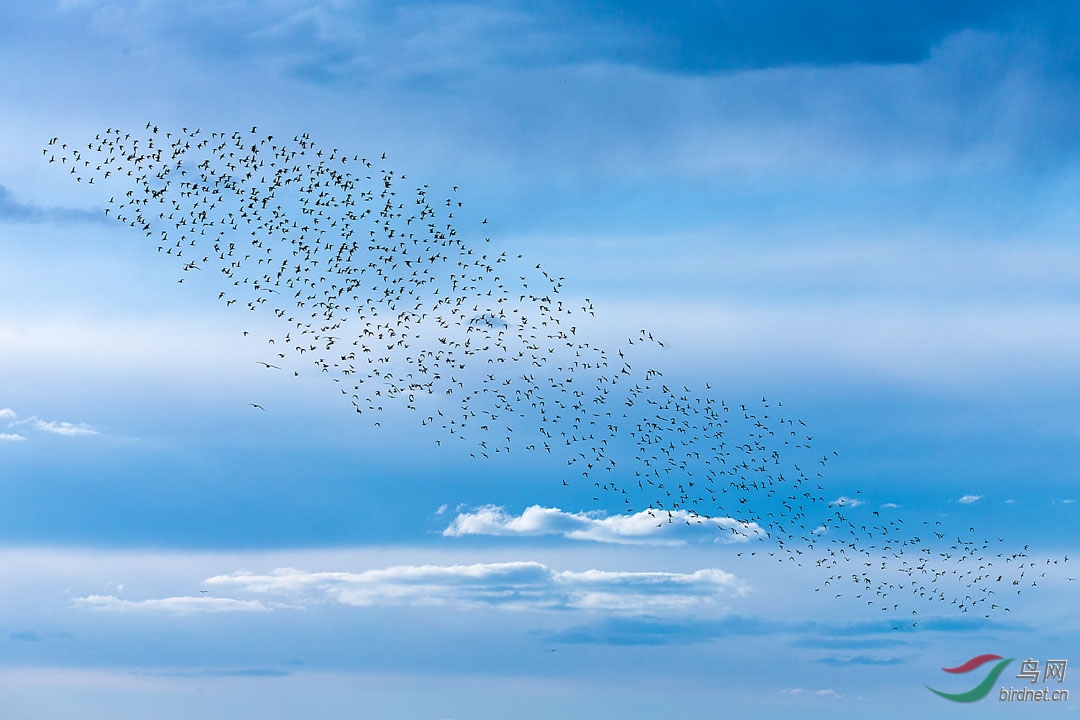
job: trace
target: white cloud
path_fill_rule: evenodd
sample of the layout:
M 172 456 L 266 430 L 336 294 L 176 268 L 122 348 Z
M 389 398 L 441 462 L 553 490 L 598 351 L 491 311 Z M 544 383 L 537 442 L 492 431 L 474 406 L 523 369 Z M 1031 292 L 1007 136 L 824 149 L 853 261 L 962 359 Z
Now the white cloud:
M 821 697 L 829 696 L 839 698 L 845 697 L 833 689 L 823 689 L 814 691 L 810 691 L 803 688 L 784 688 L 779 693 L 793 696 L 806 695 L 810 694 Z
M 64 436 L 83 436 L 98 435 L 99 431 L 84 423 L 77 424 L 65 421 L 47 421 L 35 416 L 31 416 L 8 424 L 11 426 L 17 426 L 27 425 L 37 430 Z
M 960 498 L 958 502 L 965 504 L 971 504 L 976 502 L 982 499 L 984 497 L 981 495 L 973 495 L 967 494 Z
M 849 498 L 845 496 L 841 496 L 830 503 L 830 505 L 852 507 L 857 507 L 864 504 L 863 501 L 853 498 Z
M 520 516 L 509 515 L 502 506 L 486 505 L 472 512 L 460 513 L 443 532 L 443 536 L 483 535 L 502 536 L 526 536 L 559 535 L 569 539 L 621 544 L 645 544 L 668 545 L 684 544 L 685 540 L 681 538 L 691 532 L 701 536 L 703 531 L 709 533 L 713 539 L 725 542 L 740 542 L 765 534 L 756 523 L 739 521 L 732 518 L 708 518 L 682 510 L 670 512 L 652 509 L 622 516 L 607 516 L 602 512 L 572 513 L 556 508 L 547 508 L 536 505 L 526 508 Z
M 34 427 L 39 430 L 65 436 L 78 436 L 97 435 L 98 431 L 94 429 L 90 426 L 82 423 L 76 424 L 64 421 L 44 421 L 33 417 L 34 423 Z
M 890 502 L 888 503 L 884 503 L 881 507 L 884 509 L 896 509 L 900 507 L 899 505 L 895 503 Z
M 283 567 L 262 575 L 243 571 L 209 578 L 204 583 L 218 589 L 232 587 L 247 593 L 283 595 L 302 605 L 326 602 L 351 606 L 445 606 L 457 608 L 543 609 L 571 608 L 604 611 L 660 613 L 670 611 L 716 610 L 723 595 L 742 595 L 750 590 L 746 583 L 734 575 L 712 567 L 690 573 L 605 571 L 556 571 L 539 562 L 519 561 L 462 565 L 404 565 L 358 572 L 310 572 Z
M 74 606 L 104 611 L 147 612 L 160 612 L 181 615 L 200 613 L 215 613 L 245 611 L 268 611 L 270 607 L 257 600 L 241 600 L 218 597 L 200 597 L 186 596 L 136 601 L 123 600 L 113 596 L 91 595 L 73 600 Z
M 17 434 L 9 433 L 0 433 L 0 442 L 15 442 L 24 441 L 25 437 L 21 435 Z
M 17 416 L 15 412 L 9 408 L 0 408 L 0 420 L 14 420 Z

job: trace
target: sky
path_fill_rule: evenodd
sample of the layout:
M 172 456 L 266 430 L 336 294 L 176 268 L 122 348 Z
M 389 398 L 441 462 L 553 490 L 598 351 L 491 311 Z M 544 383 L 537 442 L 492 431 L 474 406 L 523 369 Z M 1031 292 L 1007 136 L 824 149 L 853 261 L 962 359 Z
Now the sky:
M 576 718 L 644 718 L 672 712 L 765 717 L 899 717 L 954 709 L 926 687 L 962 693 L 981 678 L 942 673 L 984 653 L 1015 659 L 977 709 L 996 718 L 1076 712 L 1080 698 L 1037 706 L 996 700 L 997 687 L 1077 688 L 1073 674 L 1032 685 L 1018 676 L 1021 660 L 1069 659 L 1080 643 L 1076 617 L 1080 438 L 1080 252 L 1075 241 L 1080 170 L 1080 12 L 1060 2 L 586 2 L 424 3 L 69 0 L 0 4 L 0 411 L 0 716 L 20 719 L 177 717 Z M 580 334 L 613 351 L 645 328 L 663 342 L 636 351 L 674 387 L 704 387 L 733 407 L 764 403 L 805 424 L 821 495 L 858 525 L 892 517 L 935 554 L 969 534 L 1029 563 L 1022 586 L 1004 582 L 991 603 L 1009 596 L 1009 611 L 973 612 L 919 597 L 879 610 L 811 562 L 786 562 L 769 536 L 675 523 L 659 528 L 542 454 L 517 451 L 484 460 L 468 444 L 448 443 L 402 408 L 360 415 L 324 375 L 271 371 L 263 338 L 280 330 L 275 316 L 219 303 L 220 279 L 183 272 L 140 233 L 104 214 L 115 185 L 75 183 L 49 141 L 81 148 L 111 128 L 145 138 L 148 123 L 162 131 L 300 136 L 390 169 L 439 198 L 455 196 L 461 239 L 560 277 L 560 296 L 592 303 Z

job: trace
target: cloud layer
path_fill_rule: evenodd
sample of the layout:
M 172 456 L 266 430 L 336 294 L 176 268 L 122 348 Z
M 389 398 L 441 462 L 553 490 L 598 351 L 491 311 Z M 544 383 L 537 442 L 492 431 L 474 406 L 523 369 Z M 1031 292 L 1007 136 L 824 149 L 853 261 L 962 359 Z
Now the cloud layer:
M 215 613 L 245 611 L 265 611 L 271 608 L 256 600 L 239 600 L 227 598 L 186 596 L 130 601 L 107 595 L 91 595 L 75 599 L 72 605 L 89 609 L 107 611 L 164 613 L 182 615 L 201 613 Z
M 204 584 L 216 588 L 236 588 L 249 593 L 285 596 L 301 602 L 329 602 L 352 606 L 401 605 L 424 606 L 448 606 L 457 608 L 550 609 L 574 608 L 607 611 L 644 612 L 685 611 L 715 609 L 723 596 L 748 592 L 748 586 L 736 576 L 715 568 L 698 570 L 692 573 L 603 571 L 556 571 L 539 562 L 520 561 L 463 565 L 403 565 L 360 572 L 310 572 L 284 567 L 265 574 L 241 572 L 209 578 Z
M 608 516 L 602 512 L 569 513 L 558 508 L 533 505 L 527 508 L 518 516 L 511 515 L 501 506 L 485 505 L 472 512 L 460 513 L 443 532 L 444 536 L 454 537 L 468 535 L 515 536 L 519 537 L 557 535 L 573 540 L 584 540 L 604 543 L 674 545 L 684 544 L 689 536 L 725 542 L 743 542 L 764 534 L 756 523 L 739 521 L 732 518 L 707 518 L 684 510 L 668 511 L 651 509 L 623 516 Z M 725 531 L 717 535 L 717 528 Z
M 262 574 L 243 571 L 211 577 L 204 581 L 212 594 L 131 601 L 108 595 L 91 595 L 74 599 L 73 606 L 94 610 L 178 614 L 265 611 L 276 608 L 332 604 L 356 607 L 391 606 L 447 607 L 454 609 L 554 610 L 567 609 L 634 614 L 650 614 L 712 612 L 723 610 L 722 599 L 747 593 L 750 586 L 734 575 L 712 567 L 689 573 L 591 570 L 579 571 L 557 571 L 539 562 L 520 561 L 461 565 L 402 565 L 359 572 L 312 572 L 284 567 Z M 228 592 L 248 595 L 247 600 L 220 596 Z M 274 599 L 264 601 L 250 595 Z
M 0 413 L 0 421 L 7 420 L 8 428 L 26 426 L 42 432 L 69 437 L 99 435 L 99 431 L 88 424 L 82 423 L 73 423 L 66 421 L 47 421 L 35 416 L 18 419 L 18 415 L 9 408 L 1 408 Z M 16 433 L 0 433 L 0 441 L 21 441 L 27 439 L 23 436 Z

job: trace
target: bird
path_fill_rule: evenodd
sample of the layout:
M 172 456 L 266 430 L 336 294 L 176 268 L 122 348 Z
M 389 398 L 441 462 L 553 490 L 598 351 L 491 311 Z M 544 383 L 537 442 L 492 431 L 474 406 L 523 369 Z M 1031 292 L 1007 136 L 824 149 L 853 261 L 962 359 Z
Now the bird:
M 462 443 L 478 463 L 502 454 L 539 452 L 593 484 L 597 505 L 616 499 L 628 512 L 667 513 L 668 523 L 715 525 L 728 539 L 772 543 L 774 551 L 749 556 L 799 565 L 813 563 L 823 587 L 849 581 L 883 611 L 898 611 L 897 594 L 913 602 L 1010 612 L 989 599 L 996 588 L 1017 587 L 1032 561 L 1024 550 L 1006 550 L 1003 537 L 992 544 L 966 523 L 951 541 L 952 528 L 927 524 L 927 536 L 884 505 L 870 511 L 861 488 L 831 500 L 822 482 L 839 454 L 817 451 L 812 429 L 765 394 L 743 402 L 728 402 L 713 383 L 670 385 L 653 361 L 669 348 L 662 338 L 645 327 L 618 343 L 602 343 L 602 310 L 587 298 L 569 297 L 562 276 L 487 238 L 488 216 L 471 228 L 455 224 L 466 199 L 453 184 L 448 192 L 406 181 L 404 173 L 373 167 L 368 155 L 321 145 L 306 132 L 284 139 L 251 131 L 168 130 L 149 122 L 141 135 L 111 128 L 87 145 L 50 138 L 42 157 L 109 194 L 105 217 L 143 238 L 161 262 L 174 262 L 181 277 L 198 270 L 203 281 L 182 286 L 200 293 L 208 275 L 223 311 L 266 320 L 243 335 L 270 332 L 271 361 L 257 360 L 266 369 L 282 369 L 281 382 L 310 373 L 340 388 L 340 397 L 378 433 L 388 407 L 413 414 L 443 453 Z

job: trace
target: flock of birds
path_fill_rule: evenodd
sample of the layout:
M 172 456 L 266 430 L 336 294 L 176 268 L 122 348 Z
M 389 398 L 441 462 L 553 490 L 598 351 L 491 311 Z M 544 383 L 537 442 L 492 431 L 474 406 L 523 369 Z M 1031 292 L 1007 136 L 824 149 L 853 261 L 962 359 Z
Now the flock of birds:
M 586 483 L 597 502 L 651 514 L 658 524 L 713 524 L 731 540 L 769 540 L 776 548 L 758 553 L 782 563 L 818 566 L 824 579 L 819 591 L 851 594 L 884 612 L 919 612 L 913 601 L 956 605 L 962 612 L 1008 611 L 1009 599 L 1035 583 L 1044 563 L 1002 548 L 1003 540 L 976 539 L 973 527 L 961 536 L 927 520 L 912 528 L 886 510 L 856 511 L 857 501 L 827 501 L 821 481 L 829 456 L 814 453 L 804 422 L 786 416 L 779 402 L 728 403 L 703 390 L 669 386 L 659 371 L 640 364 L 664 344 L 644 329 L 611 350 L 589 342 L 586 330 L 596 313 L 591 301 L 563 298 L 561 277 L 455 229 L 453 218 L 462 206 L 453 192 L 438 195 L 426 185 L 406 186 L 406 177 L 384 168 L 385 154 L 374 160 L 319 146 L 306 134 L 286 140 L 251 132 L 164 131 L 148 123 L 142 136 L 110 128 L 82 147 L 50 139 L 43 154 L 78 182 L 110 187 L 106 215 L 142 234 L 181 270 L 180 283 L 191 273 L 214 274 L 224 306 L 274 315 L 278 333 L 266 339 L 264 370 L 295 374 L 314 371 L 337 385 L 358 414 L 380 418 L 383 411 L 410 411 L 439 437 L 468 443 L 478 459 L 521 450 L 542 454 L 565 468 L 562 484 Z

